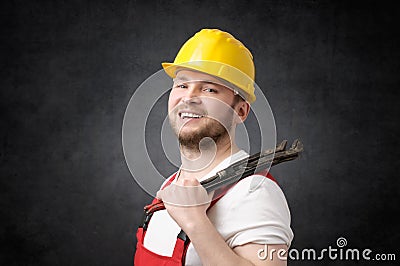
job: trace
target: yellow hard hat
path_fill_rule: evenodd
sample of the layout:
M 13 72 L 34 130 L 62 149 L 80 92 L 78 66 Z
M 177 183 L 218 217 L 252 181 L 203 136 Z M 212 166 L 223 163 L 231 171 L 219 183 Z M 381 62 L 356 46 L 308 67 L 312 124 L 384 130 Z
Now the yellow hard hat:
M 216 29 L 203 29 L 192 37 L 182 46 L 173 63 L 162 63 L 164 70 L 170 77 L 175 78 L 178 68 L 187 68 L 206 73 L 225 80 L 230 86 L 234 90 L 238 89 L 241 96 L 250 103 L 254 102 L 256 98 L 254 92 L 255 69 L 251 52 L 238 40 L 229 33 Z

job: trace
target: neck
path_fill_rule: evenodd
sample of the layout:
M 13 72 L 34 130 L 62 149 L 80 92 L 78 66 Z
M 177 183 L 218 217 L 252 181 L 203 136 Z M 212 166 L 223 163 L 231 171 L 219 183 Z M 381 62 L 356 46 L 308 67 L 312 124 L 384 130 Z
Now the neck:
M 210 139 L 202 140 L 199 145 L 199 149 L 195 149 L 182 146 L 180 147 L 182 165 L 181 167 L 180 178 L 190 177 L 200 179 L 207 174 L 225 159 L 240 150 L 235 143 L 230 141 L 230 138 L 226 139 L 222 139 L 216 143 Z

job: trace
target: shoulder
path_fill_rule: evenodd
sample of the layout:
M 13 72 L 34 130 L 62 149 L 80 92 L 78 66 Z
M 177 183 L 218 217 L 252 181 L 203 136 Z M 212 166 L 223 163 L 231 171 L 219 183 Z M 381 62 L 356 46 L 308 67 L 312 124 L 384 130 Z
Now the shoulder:
M 286 223 L 290 223 L 290 213 L 286 198 L 282 190 L 276 182 L 262 175 L 252 175 L 242 180 L 232 187 L 210 210 L 211 214 L 215 211 L 218 215 L 225 216 L 233 216 L 246 214 L 249 219 L 262 219 L 273 216 L 278 216 Z
M 290 245 L 293 235 L 290 226 L 291 221 L 290 212 L 284 193 L 276 182 L 264 176 L 258 175 L 254 175 L 244 179 L 239 182 L 231 189 L 209 210 L 210 218 L 220 230 L 221 235 L 225 236 L 227 243 L 232 247 L 249 243 L 255 243 L 262 244 L 267 243 L 272 244 L 286 244 Z
M 277 183 L 273 180 L 265 176 L 261 175 L 253 175 L 243 179 L 230 189 L 226 195 L 226 200 L 235 201 L 240 201 L 242 206 L 247 200 L 252 202 L 253 204 L 262 203 L 264 204 L 269 201 L 272 201 L 272 203 L 276 203 L 278 201 L 282 201 L 286 202 L 286 199 L 282 190 Z

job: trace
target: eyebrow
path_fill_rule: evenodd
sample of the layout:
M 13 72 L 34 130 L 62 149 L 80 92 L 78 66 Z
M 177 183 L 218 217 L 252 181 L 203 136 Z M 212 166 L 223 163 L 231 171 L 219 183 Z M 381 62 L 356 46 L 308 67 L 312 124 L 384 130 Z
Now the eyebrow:
M 210 84 L 215 84 L 220 85 L 225 87 L 224 85 L 217 81 L 208 80 L 198 79 L 191 79 L 186 76 L 182 75 L 182 76 L 174 78 L 173 81 L 174 82 L 179 81 L 184 82 L 193 81 L 205 83 Z

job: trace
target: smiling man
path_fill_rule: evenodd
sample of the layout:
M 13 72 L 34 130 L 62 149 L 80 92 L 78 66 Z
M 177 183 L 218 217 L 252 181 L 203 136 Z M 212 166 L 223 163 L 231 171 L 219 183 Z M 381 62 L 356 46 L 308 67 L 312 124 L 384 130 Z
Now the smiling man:
M 207 74 L 182 68 L 184 69 L 178 69 L 169 100 L 169 117 L 170 123 L 179 141 L 181 149 L 183 168 L 186 169 L 185 165 L 192 162 L 191 169 L 191 174 L 199 176 L 199 178 L 210 170 L 228 156 L 239 151 L 238 146 L 231 140 L 234 139 L 235 124 L 240 123 L 245 120 L 249 112 L 249 104 L 236 93 L 224 85 L 217 79 Z M 206 163 L 210 164 L 208 168 L 198 172 Z M 216 155 L 215 153 L 219 153 L 215 158 L 209 157 Z
M 245 121 L 250 111 L 250 104 L 255 101 L 254 88 L 254 67 L 252 55 L 244 45 L 230 34 L 219 30 L 204 29 L 191 38 L 183 45 L 173 63 L 164 63 L 163 67 L 167 74 L 173 78 L 173 86 L 169 96 L 168 107 L 170 124 L 179 140 L 182 164 L 179 170 L 164 183 L 151 207 L 151 215 L 148 215 L 143 226 L 138 231 L 138 242 L 134 265 L 287 265 L 284 254 L 294 237 L 290 225 L 290 213 L 283 193 L 271 176 L 254 175 L 243 179 L 222 194 L 208 195 L 200 182 L 248 155 L 235 144 L 235 133 L 237 125 Z M 279 256 L 266 256 L 268 251 L 275 250 Z M 158 208 L 161 199 L 165 203 L 165 209 Z

